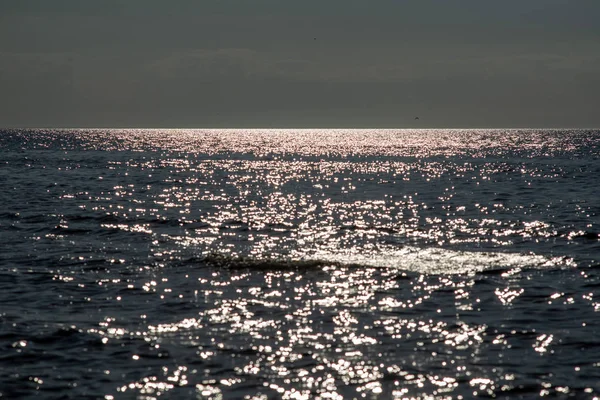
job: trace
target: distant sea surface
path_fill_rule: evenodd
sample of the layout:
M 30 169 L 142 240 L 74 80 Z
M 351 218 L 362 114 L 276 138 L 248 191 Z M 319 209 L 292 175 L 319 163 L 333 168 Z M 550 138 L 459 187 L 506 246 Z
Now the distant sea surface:
M 600 390 L 600 130 L 41 130 L 0 130 L 0 398 L 64 398 L 339 399 L 440 398 L 594 398 Z

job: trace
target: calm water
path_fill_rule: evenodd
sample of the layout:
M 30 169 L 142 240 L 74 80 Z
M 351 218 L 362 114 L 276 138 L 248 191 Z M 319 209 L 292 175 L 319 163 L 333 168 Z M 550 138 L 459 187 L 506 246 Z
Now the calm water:
M 2 398 L 256 398 L 509 398 L 592 398 L 600 392 L 600 131 L 318 130 L 192 130 L 5 130 L 0 132 L 0 387 Z

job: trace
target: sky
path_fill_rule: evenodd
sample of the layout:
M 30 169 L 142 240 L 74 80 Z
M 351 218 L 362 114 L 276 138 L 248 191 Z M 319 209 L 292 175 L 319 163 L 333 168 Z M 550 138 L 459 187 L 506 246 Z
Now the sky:
M 561 127 L 600 128 L 600 0 L 361 0 L 50 0 L 4 0 L 0 2 L 0 126 L 7 127 L 281 128 L 462 128 Z

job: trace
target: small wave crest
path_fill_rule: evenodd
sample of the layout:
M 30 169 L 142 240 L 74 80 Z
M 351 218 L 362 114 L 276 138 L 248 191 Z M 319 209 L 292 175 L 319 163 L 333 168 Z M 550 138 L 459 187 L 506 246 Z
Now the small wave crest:
M 361 252 L 355 249 L 334 251 L 320 250 L 301 255 L 289 256 L 255 256 L 251 257 L 233 256 L 214 253 L 197 260 L 213 266 L 236 269 L 240 268 L 276 270 L 281 269 L 306 269 L 330 266 L 345 267 L 390 268 L 410 272 L 436 275 L 441 274 L 449 275 L 475 273 L 518 268 L 526 269 L 545 268 L 576 267 L 576 263 L 572 259 L 565 257 L 549 257 L 533 254 L 503 253 L 464 251 L 458 251 L 439 248 L 422 248 L 406 246 L 400 249 L 389 250 L 376 252 L 371 251 Z

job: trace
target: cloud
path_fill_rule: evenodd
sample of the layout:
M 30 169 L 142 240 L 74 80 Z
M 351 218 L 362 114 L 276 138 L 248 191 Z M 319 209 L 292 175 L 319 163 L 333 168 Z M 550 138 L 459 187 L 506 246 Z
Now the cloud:
M 41 75 L 45 76 L 68 71 L 72 54 L 70 53 L 39 53 L 31 52 L 25 53 L 5 52 L 0 54 L 0 77 L 7 81 L 17 78 L 34 78 Z
M 353 54 L 336 54 L 313 56 L 304 52 L 292 57 L 286 52 L 267 52 L 248 49 L 203 49 L 175 52 L 151 61 L 144 68 L 144 73 L 156 79 L 170 81 L 205 82 L 275 80 L 293 82 L 398 83 L 418 81 L 473 78 L 531 80 L 542 76 L 558 78 L 594 71 L 600 57 L 595 54 L 571 56 L 563 54 L 539 53 L 494 54 L 477 56 L 460 54 L 456 55 L 431 52 L 423 54 L 402 54 L 391 51 L 383 52 L 377 57 L 370 57 L 359 49 Z
M 244 79 L 256 77 L 263 77 L 273 72 L 271 60 L 262 56 L 258 52 L 248 49 L 220 49 L 216 50 L 206 49 L 196 49 L 183 52 L 174 52 L 168 55 L 149 62 L 145 67 L 146 73 L 161 79 L 171 80 L 178 79 L 192 79 L 196 81 L 213 81 L 217 79 Z
M 268 52 L 237 48 L 216 50 L 202 49 L 176 52 L 148 63 L 144 72 L 159 79 L 175 81 L 186 80 L 195 82 L 274 80 L 294 82 L 374 82 L 401 81 L 415 78 L 416 73 L 423 78 L 423 72 L 428 63 L 401 60 L 361 57 L 361 54 L 334 54 L 315 57 L 305 52 L 291 58 L 288 52 Z M 435 73 L 430 67 L 428 72 Z

